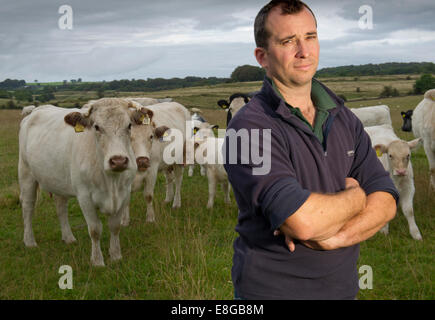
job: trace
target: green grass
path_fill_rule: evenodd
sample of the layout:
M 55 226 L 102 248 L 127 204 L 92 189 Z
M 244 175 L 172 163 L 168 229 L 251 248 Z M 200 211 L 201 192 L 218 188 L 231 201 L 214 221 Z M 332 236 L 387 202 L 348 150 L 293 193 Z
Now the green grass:
M 25 247 L 22 240 L 23 228 L 17 180 L 19 110 L 0 110 L 0 299 L 233 299 L 231 272 L 233 250 L 232 243 L 237 235 L 234 229 L 237 222 L 237 206 L 232 195 L 232 204 L 226 205 L 223 201 L 223 194 L 219 187 L 214 209 L 206 210 L 208 190 L 206 178 L 199 175 L 199 168 L 195 168 L 195 175 L 191 177 L 184 176 L 182 191 L 182 208 L 175 210 L 168 204 L 164 204 L 164 178 L 160 175 L 156 186 L 154 203 L 156 215 L 156 223 L 145 223 L 146 206 L 141 193 L 133 194 L 131 204 L 131 226 L 122 229 L 120 234 L 123 259 L 115 263 L 111 262 L 108 255 L 109 233 L 104 215 L 101 245 L 106 264 L 106 268 L 95 268 L 90 265 L 91 243 L 85 220 L 75 199 L 70 200 L 69 207 L 70 223 L 77 242 L 69 246 L 62 242 L 60 228 L 53 201 L 46 192 L 42 194 L 37 204 L 33 223 L 36 240 L 39 246 L 31 249 Z M 390 225 L 390 235 L 378 234 L 361 244 L 361 251 L 358 266 L 369 265 L 373 270 L 373 290 L 360 290 L 358 299 L 434 299 L 434 253 L 435 249 L 434 222 L 435 192 L 429 188 L 428 162 L 421 147 L 412 157 L 415 176 L 416 194 L 414 200 L 415 218 L 424 239 L 419 242 L 411 238 L 406 220 L 400 210 Z M 211 87 L 181 89 L 150 94 L 144 93 L 132 93 L 118 94 L 127 96 L 138 95 L 161 97 L 170 96 L 186 105 L 202 107 L 206 118 L 224 128 L 226 114 L 217 108 L 216 101 L 238 91 L 252 91 L 260 89 L 261 83 L 255 82 L 244 84 L 223 84 Z M 405 140 L 413 139 L 412 133 L 400 133 L 401 120 L 400 111 L 415 108 L 422 96 L 404 97 L 347 103 L 350 108 L 381 103 L 390 105 L 395 131 Z M 70 265 L 73 270 L 74 290 L 61 290 L 58 286 L 60 275 L 58 271 L 61 265 Z M 73 98 L 64 95 L 63 99 L 70 99 L 73 103 Z

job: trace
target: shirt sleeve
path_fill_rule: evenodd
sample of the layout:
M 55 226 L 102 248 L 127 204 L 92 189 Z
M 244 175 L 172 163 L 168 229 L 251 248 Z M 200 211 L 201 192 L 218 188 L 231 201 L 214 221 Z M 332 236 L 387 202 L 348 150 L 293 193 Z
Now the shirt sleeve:
M 370 138 L 366 131 L 364 129 L 360 120 L 355 117 L 357 122 L 356 129 L 356 138 L 355 157 L 350 172 L 349 176 L 355 179 L 359 182 L 361 187 L 366 193 L 368 195 L 374 192 L 381 191 L 390 193 L 395 199 L 397 204 L 399 200 L 399 194 L 389 174 L 384 168 L 372 146 Z
M 249 120 L 239 121 L 232 121 L 226 133 L 223 149 L 225 163 L 224 166 L 236 197 L 240 210 L 253 212 L 263 215 L 270 222 L 271 230 L 275 230 L 305 202 L 311 192 L 302 188 L 296 178 L 295 171 L 291 162 L 290 153 L 278 129 L 272 127 L 268 128 L 264 121 L 260 121 L 254 117 L 249 117 Z M 260 154 L 263 161 L 258 161 Z M 240 138 L 234 138 L 238 134 Z M 249 148 L 245 147 L 248 143 Z

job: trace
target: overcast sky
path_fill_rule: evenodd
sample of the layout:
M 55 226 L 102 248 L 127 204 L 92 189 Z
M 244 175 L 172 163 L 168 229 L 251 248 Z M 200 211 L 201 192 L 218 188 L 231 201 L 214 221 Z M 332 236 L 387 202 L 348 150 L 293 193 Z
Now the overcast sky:
M 267 1 L 255 0 L 97 0 L 0 0 L 0 81 L 8 78 L 25 80 L 31 82 L 60 81 L 81 78 L 85 81 L 92 81 L 120 79 L 141 79 L 161 77 L 165 78 L 193 76 L 210 77 L 229 77 L 235 67 L 246 64 L 258 65 L 253 54 L 255 47 L 253 32 L 253 24 L 256 14 Z M 306 0 L 316 15 L 321 49 L 319 68 L 355 64 L 394 62 L 435 62 L 435 0 L 430 0 Z M 366 12 L 359 13 L 360 6 L 369 5 L 373 11 L 373 29 L 360 29 L 359 22 Z M 65 15 L 58 13 L 61 5 L 69 5 L 72 9 L 72 30 L 59 28 L 59 21 Z

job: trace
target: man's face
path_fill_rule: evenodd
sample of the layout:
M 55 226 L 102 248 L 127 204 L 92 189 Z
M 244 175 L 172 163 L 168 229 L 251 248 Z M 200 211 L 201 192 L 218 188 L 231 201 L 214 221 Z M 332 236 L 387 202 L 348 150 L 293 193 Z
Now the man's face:
M 281 7 L 275 7 L 269 14 L 266 23 L 266 28 L 270 35 L 268 42 L 268 48 L 257 48 L 255 53 L 258 61 L 266 70 L 268 76 L 290 87 L 301 86 L 310 83 L 317 69 L 320 49 L 317 34 L 317 30 L 315 20 L 312 14 L 307 8 L 296 14 L 286 15 L 281 15 Z

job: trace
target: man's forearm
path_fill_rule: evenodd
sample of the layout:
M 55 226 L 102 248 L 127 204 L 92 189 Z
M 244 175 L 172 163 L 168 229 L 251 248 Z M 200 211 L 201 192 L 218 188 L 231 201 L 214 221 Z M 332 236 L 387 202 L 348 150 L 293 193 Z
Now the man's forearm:
M 364 191 L 358 187 L 352 187 L 338 193 L 329 195 L 313 193 L 295 213 L 287 219 L 280 229 L 283 233 L 295 239 L 304 240 L 322 240 L 327 239 L 336 234 L 344 225 L 350 219 L 365 208 L 366 202 L 366 197 Z
M 367 196 L 367 204 L 365 209 L 345 223 L 337 234 L 323 241 L 307 241 L 303 243 L 312 249 L 329 250 L 336 249 L 342 247 L 347 247 L 359 243 L 368 239 L 378 232 L 387 222 L 394 218 L 397 209 L 395 200 L 392 195 L 386 192 L 376 192 Z

